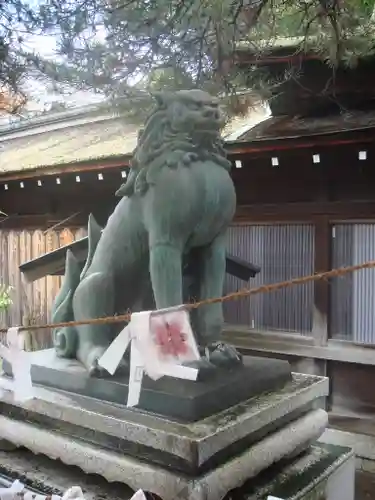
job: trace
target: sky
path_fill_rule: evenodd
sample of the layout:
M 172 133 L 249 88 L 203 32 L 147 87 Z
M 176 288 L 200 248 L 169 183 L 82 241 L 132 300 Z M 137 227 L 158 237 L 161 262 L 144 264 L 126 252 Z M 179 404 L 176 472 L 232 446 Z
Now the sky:
M 102 99 L 93 93 L 79 91 L 75 92 L 71 95 L 62 96 L 61 94 L 54 94 L 48 93 L 45 85 L 41 82 L 31 79 L 26 84 L 26 89 L 30 95 L 29 101 L 27 106 L 30 111 L 36 111 L 44 108 L 54 101 L 64 101 L 73 106 L 76 105 L 82 106 L 82 105 L 100 101 Z M 38 52 L 43 57 L 47 59 L 56 59 L 57 45 L 57 38 L 52 35 L 29 35 L 24 42 L 24 45 L 27 50 Z
M 63 100 L 72 105 L 79 105 L 88 104 L 99 100 L 98 96 L 89 92 L 76 92 L 72 95 L 63 96 L 60 94 L 54 94 L 48 93 L 46 87 L 43 83 L 30 79 L 26 84 L 26 89 L 30 95 L 29 101 L 27 106 L 29 110 L 36 110 L 45 108 L 49 104 L 54 101 L 61 101 Z M 56 59 L 57 47 L 57 37 L 52 35 L 29 35 L 23 40 L 23 44 L 27 50 L 34 51 L 38 53 L 45 58 L 50 59 Z M 29 3 L 32 7 L 38 5 L 40 0 L 30 0 Z M 104 38 L 105 34 L 99 31 L 98 38 Z

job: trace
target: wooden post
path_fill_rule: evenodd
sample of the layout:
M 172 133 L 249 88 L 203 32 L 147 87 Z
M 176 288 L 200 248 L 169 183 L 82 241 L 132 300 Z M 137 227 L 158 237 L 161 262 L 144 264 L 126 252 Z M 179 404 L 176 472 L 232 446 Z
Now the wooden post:
M 319 280 L 314 283 L 314 302 L 313 325 L 312 334 L 317 345 L 326 345 L 328 340 L 328 332 L 330 301 L 329 281 L 323 280 Z M 320 216 L 315 219 L 315 259 L 314 272 L 318 273 L 330 270 L 331 264 L 331 229 L 328 217 L 324 216 Z
M 313 323 L 312 334 L 315 345 L 323 346 L 327 345 L 329 329 L 330 303 L 330 295 L 329 282 L 324 280 L 319 280 L 314 283 L 314 300 Z M 328 216 L 317 216 L 314 221 L 315 223 L 315 260 L 314 269 L 315 273 L 327 271 L 331 268 L 331 228 Z M 327 362 L 324 360 L 314 360 L 314 373 L 318 375 L 327 376 Z

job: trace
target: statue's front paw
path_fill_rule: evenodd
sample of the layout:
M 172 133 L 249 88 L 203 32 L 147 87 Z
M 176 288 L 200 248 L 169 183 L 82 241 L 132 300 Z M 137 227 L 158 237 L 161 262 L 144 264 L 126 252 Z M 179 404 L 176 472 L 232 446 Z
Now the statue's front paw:
M 244 364 L 243 363 L 243 358 L 241 354 L 232 346 L 228 344 L 221 342 L 216 342 L 207 346 L 205 349 L 206 358 L 208 359 L 210 363 L 220 368 L 229 368 Z
M 104 378 L 112 376 L 105 369 L 99 365 L 99 361 L 108 348 L 104 346 L 92 346 L 85 345 L 80 347 L 77 357 L 82 363 L 88 371 L 90 377 Z M 128 365 L 125 360 L 122 360 L 116 371 L 116 374 L 128 371 Z
M 204 347 L 202 346 L 199 347 L 201 357 L 199 360 L 183 364 L 187 366 L 199 369 L 198 381 L 204 381 L 213 376 L 218 369 L 228 369 L 240 366 L 243 364 L 243 360 L 242 356 L 233 346 L 220 342 L 215 342 Z
M 100 356 L 94 356 L 92 360 L 87 363 L 86 367 L 88 371 L 90 377 L 102 378 L 107 377 L 110 375 L 104 368 L 99 365 L 99 362 Z
M 210 377 L 215 371 L 217 369 L 216 366 L 211 363 L 204 357 L 203 357 L 199 359 L 200 360 L 184 363 L 184 366 L 188 366 L 189 367 L 198 369 L 198 376 L 197 380 L 199 381 L 203 381 L 210 378 Z

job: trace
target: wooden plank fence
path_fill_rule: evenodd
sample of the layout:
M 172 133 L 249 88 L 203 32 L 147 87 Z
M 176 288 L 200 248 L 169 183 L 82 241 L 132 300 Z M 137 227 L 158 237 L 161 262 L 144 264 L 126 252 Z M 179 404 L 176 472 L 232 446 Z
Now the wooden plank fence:
M 85 229 L 72 229 L 67 228 L 59 230 L 44 231 L 40 230 L 0 230 L 0 283 L 13 286 L 12 297 L 13 303 L 7 313 L 0 312 L 0 327 L 16 326 L 22 324 L 42 324 L 49 321 L 52 303 L 61 285 L 61 277 L 49 276 L 31 283 L 26 283 L 18 269 L 21 264 L 83 237 L 87 234 Z M 41 340 L 44 345 L 49 343 L 49 332 L 41 332 Z

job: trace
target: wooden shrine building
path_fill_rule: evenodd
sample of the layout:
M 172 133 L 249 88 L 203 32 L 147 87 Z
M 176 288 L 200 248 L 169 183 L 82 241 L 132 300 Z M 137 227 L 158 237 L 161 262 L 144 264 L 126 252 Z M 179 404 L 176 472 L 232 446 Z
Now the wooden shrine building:
M 276 76 L 294 65 L 298 65 L 300 76 L 284 83 L 275 98 L 270 100 L 272 115 L 226 144 L 229 157 L 233 163 L 232 175 L 237 190 L 238 208 L 228 239 L 228 252 L 261 267 L 251 286 L 275 282 L 375 259 L 375 90 L 371 84 L 375 75 L 375 60 L 362 61 L 356 69 L 337 69 L 334 80 L 331 71 L 316 55 L 298 53 L 295 48 L 277 47 L 261 60 L 256 60 L 245 50 L 239 54 L 239 65 L 262 64 Z M 2 280 L 15 286 L 15 306 L 12 312 L 12 323 L 20 323 L 29 312 L 32 322 L 45 321 L 53 296 L 59 287 L 60 277 L 49 277 L 27 285 L 23 282 L 18 266 L 85 235 L 88 214 L 92 212 L 100 224 L 104 224 L 116 202 L 114 192 L 126 175 L 131 152 L 135 143 L 136 132 L 123 124 L 119 118 L 98 116 L 94 111 L 90 118 L 77 117 L 75 124 L 36 125 L 0 134 L 0 207 L 7 215 L 0 224 L 0 272 Z M 329 375 L 331 382 L 330 412 L 331 426 L 340 430 L 339 437 L 343 443 L 354 444 L 360 456 L 375 459 L 375 426 L 375 398 L 371 382 L 375 374 L 375 316 L 373 302 L 375 295 L 375 270 L 367 270 L 328 282 L 314 282 L 225 304 L 226 338 L 247 353 L 289 358 L 297 370 Z M 5 164 L 27 162 L 28 151 L 39 158 L 37 165 L 7 169 Z M 243 283 L 228 275 L 225 291 L 243 288 Z

